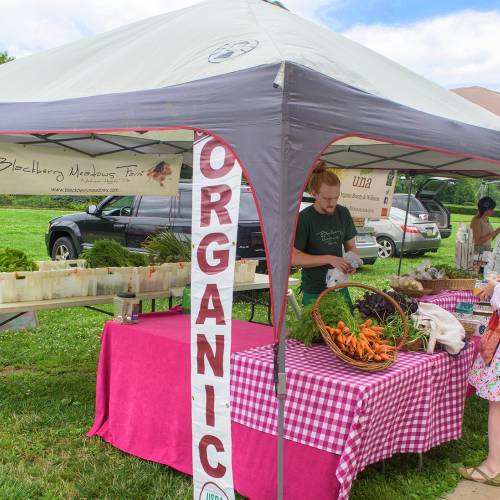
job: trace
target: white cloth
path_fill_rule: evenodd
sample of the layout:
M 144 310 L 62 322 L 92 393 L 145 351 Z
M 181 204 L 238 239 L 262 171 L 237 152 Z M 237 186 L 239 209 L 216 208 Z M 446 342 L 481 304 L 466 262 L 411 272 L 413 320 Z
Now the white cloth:
M 448 353 L 457 355 L 464 346 L 465 331 L 460 322 L 449 312 L 435 304 L 421 302 L 417 311 L 411 317 L 417 327 L 422 327 L 428 332 L 429 340 L 427 352 L 432 353 L 434 350 L 436 341 L 443 345 Z

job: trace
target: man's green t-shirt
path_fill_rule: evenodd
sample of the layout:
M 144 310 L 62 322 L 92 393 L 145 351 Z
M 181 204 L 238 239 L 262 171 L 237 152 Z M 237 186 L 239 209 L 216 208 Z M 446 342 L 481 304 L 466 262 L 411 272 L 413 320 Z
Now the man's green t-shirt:
M 343 257 L 343 243 L 354 238 L 357 233 L 349 210 L 345 206 L 337 205 L 333 214 L 329 215 L 318 213 L 312 204 L 302 211 L 299 216 L 294 246 L 297 250 L 313 255 L 330 255 Z M 302 269 L 302 290 L 307 293 L 320 294 L 326 287 L 326 275 L 331 266 L 319 266 Z

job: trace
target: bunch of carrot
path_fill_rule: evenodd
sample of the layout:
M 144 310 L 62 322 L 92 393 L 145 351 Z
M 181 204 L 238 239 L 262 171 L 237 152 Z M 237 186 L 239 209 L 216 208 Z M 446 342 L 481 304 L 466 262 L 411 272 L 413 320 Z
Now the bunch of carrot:
M 372 325 L 372 320 L 368 319 L 360 324 L 358 331 L 354 331 L 345 325 L 344 321 L 338 321 L 337 326 L 333 327 L 327 326 L 326 329 L 340 349 L 347 355 L 355 359 L 366 361 L 387 361 L 390 357 L 395 348 L 387 344 L 385 340 L 380 337 L 385 328 L 378 326 Z

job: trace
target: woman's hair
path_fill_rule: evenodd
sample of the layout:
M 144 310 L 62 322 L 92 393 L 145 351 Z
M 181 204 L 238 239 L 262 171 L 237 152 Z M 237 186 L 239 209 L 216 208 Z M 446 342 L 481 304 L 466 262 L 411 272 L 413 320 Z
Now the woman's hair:
M 309 181 L 309 192 L 318 193 L 323 183 L 329 186 L 335 186 L 340 185 L 340 180 L 336 174 L 334 173 L 332 169 L 328 168 L 325 162 L 321 161 L 317 163 L 317 164 L 313 171 L 313 172 Z
M 484 197 L 479 200 L 477 205 L 478 207 L 479 216 L 483 216 L 486 211 L 490 209 L 494 209 L 496 206 L 496 202 L 490 197 Z

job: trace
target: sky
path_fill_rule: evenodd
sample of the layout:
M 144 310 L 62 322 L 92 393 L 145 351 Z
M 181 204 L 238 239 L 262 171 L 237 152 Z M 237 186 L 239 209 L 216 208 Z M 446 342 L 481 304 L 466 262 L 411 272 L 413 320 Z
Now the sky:
M 374 50 L 447 88 L 465 87 L 477 85 L 500 91 L 500 0 L 281 0 L 292 12 L 324 25 Z M 198 0 L 0 0 L 0 51 L 7 50 L 10 55 L 20 57 L 45 50 L 105 31 L 140 19 L 198 3 Z

